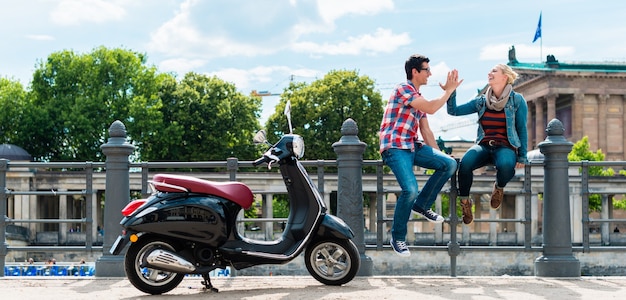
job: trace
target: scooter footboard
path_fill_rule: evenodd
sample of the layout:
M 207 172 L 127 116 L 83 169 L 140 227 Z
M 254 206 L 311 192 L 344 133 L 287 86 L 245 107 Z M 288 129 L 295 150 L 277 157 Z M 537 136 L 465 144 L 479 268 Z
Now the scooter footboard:
M 342 239 L 351 239 L 355 237 L 354 233 L 350 227 L 340 218 L 333 215 L 326 214 L 323 219 L 318 230 L 317 235 L 321 237 L 330 237 Z

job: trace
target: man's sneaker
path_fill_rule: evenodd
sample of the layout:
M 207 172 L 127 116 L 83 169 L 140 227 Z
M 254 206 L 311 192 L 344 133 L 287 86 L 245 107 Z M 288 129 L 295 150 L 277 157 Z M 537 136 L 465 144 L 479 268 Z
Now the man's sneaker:
M 416 213 L 422 216 L 428 220 L 429 221 L 435 223 L 442 223 L 444 220 L 444 218 L 431 210 L 432 209 L 424 210 L 423 208 L 419 207 L 413 206 L 412 210 Z
M 503 188 L 499 188 L 495 182 L 494 185 L 491 197 L 490 204 L 493 209 L 497 209 L 501 206 L 504 194 Z
M 390 241 L 391 246 L 395 253 L 399 255 L 400 256 L 407 257 L 411 255 L 410 251 L 405 241 L 394 241 L 392 237 Z
M 473 221 L 472 205 L 472 201 L 470 199 L 466 198 L 462 198 L 460 201 L 460 205 L 462 210 L 462 220 L 464 224 L 468 225 L 472 223 Z

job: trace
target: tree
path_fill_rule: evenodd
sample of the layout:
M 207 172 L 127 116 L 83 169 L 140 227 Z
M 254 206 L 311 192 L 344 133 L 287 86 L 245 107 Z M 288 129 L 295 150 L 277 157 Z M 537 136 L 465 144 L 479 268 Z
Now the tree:
M 572 149 L 568 155 L 568 161 L 581 161 L 585 160 L 590 161 L 605 161 L 605 156 L 599 148 L 595 153 L 590 150 L 590 145 L 588 140 L 588 136 L 585 136 L 573 145 Z M 588 171 L 590 176 L 613 176 L 615 173 L 612 168 L 605 169 L 600 166 L 590 166 Z M 595 194 L 591 194 L 589 197 L 589 209 L 593 211 L 597 211 L 601 210 L 601 195 Z
M 585 160 L 590 161 L 605 161 L 605 156 L 599 148 L 595 153 L 590 150 L 590 145 L 588 140 L 588 136 L 584 136 L 584 137 L 573 145 L 572 149 L 568 155 L 568 161 L 581 161 Z M 613 176 L 615 173 L 612 168 L 604 169 L 600 166 L 590 166 L 589 169 L 589 175 L 594 176 Z
M 169 160 L 192 161 L 217 160 L 222 161 L 230 157 L 236 157 L 242 160 L 251 160 L 256 159 L 259 151 L 252 142 L 253 135 L 260 127 L 258 120 L 261 108 L 261 99 L 257 97 L 249 97 L 237 92 L 235 86 L 216 77 L 210 77 L 191 72 L 185 75 L 184 79 L 174 87 L 172 82 L 164 81 L 161 87 L 162 103 L 160 110 L 163 124 L 167 124 L 162 131 L 155 134 L 151 137 L 143 135 L 143 144 L 142 158 L 153 160 Z
M 38 160 L 63 160 L 80 161 L 103 160 L 100 147 L 104 143 L 108 128 L 113 121 L 121 120 L 132 133 L 135 122 L 144 120 L 131 117 L 130 112 L 131 103 L 137 99 L 142 100 L 158 101 L 157 92 L 156 68 L 145 66 L 146 59 L 145 55 L 122 49 L 109 49 L 101 47 L 88 54 L 79 54 L 66 50 L 51 54 L 45 62 L 40 62 L 33 76 L 31 87 L 32 100 L 31 105 L 39 109 L 31 124 L 40 128 L 34 128 L 28 142 L 22 145 Z M 153 106 L 147 105 L 145 109 L 156 109 L 159 105 Z
M 166 74 L 160 74 L 155 77 L 154 82 L 156 85 L 157 93 L 144 96 L 138 96 L 130 104 L 129 111 L 134 121 L 131 127 L 127 126 L 127 130 L 133 144 L 137 147 L 134 159 L 139 161 L 160 160 L 177 160 L 176 156 L 182 142 L 184 132 L 184 128 L 176 121 L 170 113 L 168 105 L 176 105 L 175 94 L 177 87 L 176 79 L 172 75 Z
M 13 143 L 19 136 L 21 132 L 19 126 L 23 123 L 24 110 L 26 107 L 27 95 L 21 83 L 5 78 L 0 78 L 0 107 L 2 107 L 2 114 L 0 114 L 0 133 L 1 143 Z
M 301 135 L 305 141 L 306 147 L 305 156 L 307 160 L 322 159 L 337 159 L 331 144 L 338 142 L 341 137 L 341 126 L 346 119 L 351 118 L 357 123 L 359 139 L 368 145 L 364 154 L 364 159 L 378 159 L 378 132 L 383 112 L 382 96 L 375 90 L 375 82 L 367 76 L 359 76 L 358 71 L 334 70 L 325 75 L 322 79 L 314 81 L 310 84 L 300 83 L 291 83 L 282 94 L 280 103 L 277 105 L 275 113 L 270 116 L 266 124 L 270 142 L 289 130 L 283 112 L 287 101 L 291 101 L 291 110 L 294 133 Z

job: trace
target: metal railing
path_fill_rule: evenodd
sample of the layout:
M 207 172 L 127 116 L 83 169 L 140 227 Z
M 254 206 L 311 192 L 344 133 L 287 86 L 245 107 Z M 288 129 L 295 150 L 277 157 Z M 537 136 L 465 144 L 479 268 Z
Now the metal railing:
M 6 247 L 6 233 L 4 229 L 0 231 L 0 239 L 5 245 L 0 247 L 0 255 L 4 258 L 8 250 L 17 251 L 50 251 L 54 252 L 75 251 L 83 251 L 88 252 L 101 250 L 102 247 L 94 245 L 92 232 L 94 227 L 94 221 L 92 217 L 93 208 L 93 179 L 94 169 L 101 169 L 105 167 L 105 163 L 81 162 L 52 162 L 48 163 L 34 162 L 10 162 L 5 159 L 0 159 L 0 216 L 4 216 L 0 220 L 0 228 L 6 228 L 6 225 L 18 223 L 36 223 L 59 224 L 76 223 L 85 224 L 85 246 L 23 246 L 25 247 L 16 246 Z M 62 219 L 9 219 L 7 216 L 7 198 L 11 196 L 19 196 L 81 196 L 85 197 L 86 207 L 86 218 Z M 48 191 L 34 191 L 30 190 L 20 191 L 9 189 L 6 185 L 6 177 L 9 167 L 16 169 L 24 168 L 29 170 L 42 169 L 60 169 L 83 170 L 85 174 L 85 187 L 83 190 L 75 191 L 52 190 Z
M 10 162 L 0 158 L 0 214 L 5 217 L 0 219 L 0 228 L 5 228 L 7 224 L 20 223 L 81 223 L 86 225 L 84 246 L 8 246 L 4 229 L 0 233 L 0 255 L 3 259 L 8 251 L 49 251 L 53 252 L 76 251 L 102 251 L 102 247 L 93 245 L 93 203 L 92 198 L 94 194 L 93 179 L 94 173 L 105 169 L 105 163 L 58 163 Z M 524 231 L 523 246 L 477 246 L 459 245 L 457 228 L 460 224 L 456 211 L 456 201 L 450 201 L 450 211 L 445 223 L 449 225 L 449 239 L 445 245 L 420 246 L 410 246 L 420 250 L 448 251 L 451 258 L 451 264 L 453 271 L 456 257 L 461 250 L 494 251 L 508 250 L 523 251 L 541 251 L 541 247 L 533 245 L 531 227 L 531 198 L 539 193 L 532 189 L 532 183 L 541 179 L 540 174 L 538 178 L 531 173 L 532 167 L 541 167 L 542 163 L 526 164 L 522 182 L 522 188 L 518 191 L 507 191 L 507 194 L 518 194 L 524 197 L 524 214 L 522 218 L 506 219 L 491 218 L 487 219 L 476 219 L 475 222 L 485 222 L 494 223 L 515 222 L 523 225 Z M 609 195 L 626 194 L 626 180 L 622 177 L 589 177 L 589 168 L 593 166 L 626 168 L 626 162 L 584 162 L 570 162 L 570 167 L 580 168 L 580 175 L 571 177 L 570 181 L 578 185 L 582 202 L 582 220 L 572 220 L 572 222 L 582 222 L 583 238 L 582 245 L 574 245 L 574 251 L 603 251 L 603 249 L 626 249 L 626 247 L 608 245 L 603 233 L 600 246 L 593 246 L 590 240 L 590 224 L 595 223 L 607 224 L 604 229 L 612 222 L 626 222 L 626 219 L 613 219 L 604 214 L 602 218 L 593 219 L 589 217 L 589 198 L 591 194 Z M 18 195 L 46 196 L 77 195 L 86 197 L 86 217 L 75 219 L 7 219 L 7 197 Z M 18 191 L 9 189 L 6 185 L 6 176 L 9 168 L 83 170 L 85 175 L 84 189 L 79 191 Z M 148 182 L 153 170 L 189 169 L 227 169 L 226 180 L 238 181 L 239 168 L 251 166 L 251 161 L 238 161 L 235 157 L 226 161 L 216 162 L 146 162 L 129 164 L 130 170 L 141 172 L 141 193 L 145 195 L 149 194 Z M 363 167 L 376 170 L 376 174 L 364 174 L 364 176 L 375 176 L 375 196 L 377 203 L 376 245 L 365 245 L 369 249 L 382 250 L 386 241 L 384 225 L 393 221 L 384 215 L 382 207 L 385 203 L 385 194 L 394 193 L 394 189 L 385 189 L 385 174 L 382 161 L 378 160 L 363 161 Z M 336 160 L 319 160 L 317 161 L 302 161 L 303 166 L 316 171 L 315 179 L 322 195 L 326 195 L 325 181 L 330 174 L 325 173 L 325 168 L 337 168 Z M 443 193 L 447 193 L 450 199 L 456 199 L 456 181 L 453 177 Z M 264 218 L 260 219 L 243 219 L 239 221 L 278 222 L 285 220 L 276 218 Z M 262 189 L 252 191 L 256 194 L 268 193 Z M 602 210 L 609 210 L 608 203 L 603 202 Z M 0 263 L 4 268 L 4 258 Z M 420 222 L 419 219 L 410 222 Z M 276 194 L 277 190 L 270 193 Z

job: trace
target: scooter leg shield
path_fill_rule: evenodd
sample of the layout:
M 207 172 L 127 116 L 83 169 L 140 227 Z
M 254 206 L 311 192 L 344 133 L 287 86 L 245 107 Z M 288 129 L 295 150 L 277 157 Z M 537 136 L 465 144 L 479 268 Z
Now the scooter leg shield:
M 355 236 L 353 232 L 349 226 L 340 218 L 333 215 L 326 214 L 322 222 L 318 231 L 318 235 L 324 237 L 331 237 L 343 239 L 351 239 Z

